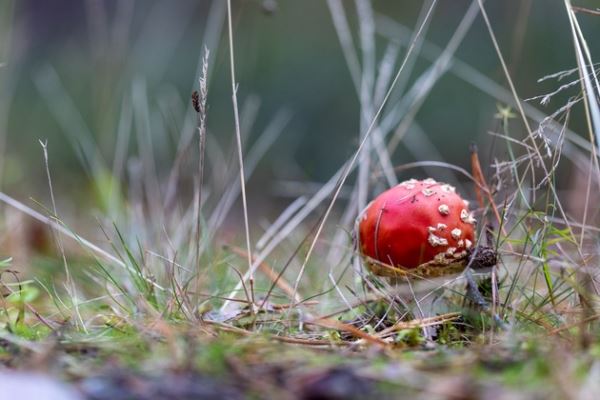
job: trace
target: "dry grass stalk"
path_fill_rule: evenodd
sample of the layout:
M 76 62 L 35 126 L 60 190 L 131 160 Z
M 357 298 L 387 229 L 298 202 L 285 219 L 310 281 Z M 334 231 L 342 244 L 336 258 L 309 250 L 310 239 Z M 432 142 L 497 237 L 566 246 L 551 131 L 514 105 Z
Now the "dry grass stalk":
M 417 319 L 409 321 L 399 321 L 393 325 L 377 333 L 377 337 L 387 337 L 393 334 L 398 331 L 405 329 L 414 329 L 427 327 L 439 325 L 449 322 L 454 321 L 461 317 L 461 313 L 457 312 L 453 312 L 432 317 Z
M 315 325 L 320 326 L 326 328 L 333 329 L 346 332 L 351 334 L 372 344 L 376 345 L 380 347 L 388 347 L 391 345 L 389 343 L 375 336 L 369 334 L 357 328 L 352 325 L 346 324 L 336 320 L 332 319 L 324 318 L 305 321 L 306 323 Z
M 248 217 L 248 210 L 246 194 L 244 166 L 243 151 L 241 139 L 240 123 L 237 98 L 237 84 L 235 78 L 235 64 L 234 57 L 232 23 L 231 0 L 227 0 L 227 17 L 228 27 L 229 47 L 230 67 L 232 91 L 232 98 L 234 114 L 236 139 L 237 145 L 240 174 L 239 172 L 242 197 L 244 220 L 245 236 L 246 240 L 248 269 L 250 273 L 249 281 L 250 285 L 250 295 L 254 303 L 254 278 L 252 268 L 252 251 L 250 241 L 250 237 Z
M 202 71 L 199 80 L 199 92 L 194 92 L 192 97 L 194 108 L 197 114 L 197 122 L 199 154 L 197 191 L 196 196 L 197 202 L 196 206 L 197 210 L 196 221 L 196 241 L 194 262 L 194 266 L 198 269 L 197 274 L 196 290 L 199 290 L 201 282 L 200 266 L 201 230 L 201 223 L 202 193 L 204 181 L 204 168 L 205 158 L 206 136 L 207 132 L 206 125 L 206 118 L 207 120 L 206 110 L 207 94 L 208 90 L 207 86 L 208 68 L 209 50 L 205 46 L 204 51 L 204 55 L 202 59 Z

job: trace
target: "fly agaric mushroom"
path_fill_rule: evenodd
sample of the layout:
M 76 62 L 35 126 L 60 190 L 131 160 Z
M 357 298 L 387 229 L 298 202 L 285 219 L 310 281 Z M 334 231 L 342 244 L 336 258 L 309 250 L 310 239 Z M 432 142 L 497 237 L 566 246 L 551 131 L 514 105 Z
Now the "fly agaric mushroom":
M 468 208 L 469 203 L 457 194 L 454 187 L 429 178 L 424 180 L 413 179 L 405 181 L 381 194 L 362 211 L 357 221 L 359 249 L 368 268 L 377 275 L 391 277 L 434 277 L 459 272 L 465 268 L 474 242 L 474 226 L 476 222 Z
M 366 265 L 374 274 L 394 278 L 404 277 L 408 279 L 443 276 L 463 271 L 468 266 L 473 269 L 492 267 L 497 264 L 497 256 L 494 248 L 474 245 L 474 230 L 476 221 L 468 208 L 469 203 L 460 196 L 452 186 L 428 178 L 421 181 L 413 179 L 405 181 L 381 194 L 362 211 L 357 221 L 358 246 Z M 479 291 L 470 270 L 466 270 L 465 276 L 467 283 L 467 296 L 483 310 L 491 313 L 496 325 L 502 329 L 507 328 L 502 319 L 489 308 L 488 304 Z M 424 333 L 430 341 L 433 336 L 431 327 L 424 327 Z

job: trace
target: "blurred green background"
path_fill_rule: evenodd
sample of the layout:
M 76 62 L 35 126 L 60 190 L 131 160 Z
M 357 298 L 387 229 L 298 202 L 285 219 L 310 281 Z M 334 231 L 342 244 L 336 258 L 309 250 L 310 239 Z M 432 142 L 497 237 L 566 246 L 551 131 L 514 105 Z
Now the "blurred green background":
M 160 181 L 167 177 L 175 157 L 180 136 L 193 127 L 194 116 L 189 109 L 189 98 L 198 78 L 198 66 L 208 31 L 219 38 L 210 43 L 208 128 L 212 139 L 219 143 L 229 158 L 234 132 L 226 26 L 216 0 L 105 0 L 2 0 L 0 7 L 0 137 L 1 190 L 23 197 L 32 197 L 45 202 L 48 196 L 42 149 L 37 140 L 47 140 L 51 171 L 60 199 L 69 199 L 75 209 L 91 206 L 86 203 L 95 166 L 104 164 L 110 170 L 120 150 L 135 158 L 143 153 L 135 135 L 147 135 Z M 265 199 L 282 195 L 278 181 L 323 182 L 333 174 L 358 145 L 360 105 L 325 0 L 234 0 L 234 28 L 238 91 L 242 112 L 258 105 L 255 124 L 244 139 L 251 145 L 279 111 L 286 108 L 292 119 L 261 161 L 249 184 L 252 197 Z M 547 93 L 559 85 L 554 81 L 536 82 L 544 75 L 575 67 L 572 41 L 562 0 L 489 0 L 485 4 L 521 98 Z M 424 135 L 433 146 L 427 145 L 424 155 L 468 168 L 468 143 L 478 141 L 485 164 L 489 162 L 490 130 L 498 130 L 496 100 L 449 73 L 440 80 L 419 111 L 409 135 Z M 477 17 L 456 53 L 458 58 L 503 86 L 508 87 L 481 16 Z M 463 17 L 471 1 L 439 1 L 425 40 L 443 48 Z M 413 0 L 393 1 L 373 1 L 376 15 L 384 15 L 413 30 L 425 2 Z M 596 38 L 600 33 L 600 17 L 578 14 L 595 56 L 598 52 Z M 135 104 L 131 125 L 123 123 L 123 114 L 137 99 L 147 99 L 149 125 L 137 122 Z M 419 56 L 405 86 L 409 88 L 432 62 Z M 392 156 L 395 165 L 421 158 L 402 144 Z M 355 3 L 350 1 L 344 3 L 357 47 L 359 43 Z M 567 96 L 557 96 L 545 107 L 535 104 L 549 114 L 563 104 Z M 379 34 L 376 43 L 379 61 L 389 42 Z M 584 132 L 584 123 L 574 113 L 572 128 Z M 119 129 L 126 133 L 125 148 L 117 143 Z M 515 137 L 521 135 L 521 124 L 514 122 Z M 593 7 L 595 1 L 578 1 L 577 5 Z M 403 46 L 396 61 L 396 69 L 407 48 Z M 495 153 L 502 158 L 502 148 Z

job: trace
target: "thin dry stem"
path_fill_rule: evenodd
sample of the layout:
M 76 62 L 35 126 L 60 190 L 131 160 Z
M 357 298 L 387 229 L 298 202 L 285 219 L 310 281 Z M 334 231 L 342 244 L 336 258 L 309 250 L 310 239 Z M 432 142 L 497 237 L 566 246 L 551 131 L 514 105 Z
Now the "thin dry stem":
M 199 290 L 201 282 L 200 265 L 201 231 L 201 218 L 202 199 L 204 179 L 204 168 L 205 158 L 206 136 L 207 132 L 206 127 L 206 121 L 207 117 L 206 110 L 207 94 L 208 90 L 207 86 L 209 50 L 205 46 L 204 51 L 204 55 L 202 59 L 202 71 L 199 80 L 199 87 L 200 93 L 196 103 L 197 120 L 199 161 L 198 166 L 198 177 L 197 192 L 196 196 L 197 200 L 196 231 L 196 240 L 194 264 L 197 269 L 198 267 L 197 275 L 196 290 Z
M 229 47 L 230 66 L 232 90 L 232 98 L 235 122 L 235 129 L 239 162 L 240 174 L 240 180 L 244 218 L 244 224 L 246 241 L 248 269 L 250 273 L 249 279 L 252 290 L 254 278 L 252 268 L 252 251 L 250 241 L 250 237 L 248 217 L 248 211 L 246 195 L 244 166 L 243 153 L 241 139 L 240 125 L 237 98 L 237 86 L 235 78 L 235 67 L 233 43 L 232 23 L 231 0 L 227 0 L 227 17 L 228 25 Z M 254 303 L 254 293 L 251 289 L 251 296 Z
M 61 255 L 66 277 L 66 287 L 73 303 L 78 322 L 84 331 L 87 333 L 87 329 L 83 321 L 79 308 L 79 302 L 75 285 L 70 272 L 60 231 L 53 229 L 52 231 Z M 43 150 L 44 163 L 49 189 L 52 207 L 53 217 L 58 221 L 58 215 L 54 192 L 51 175 L 50 173 L 49 162 L 47 147 L 47 142 L 39 141 L 39 142 Z

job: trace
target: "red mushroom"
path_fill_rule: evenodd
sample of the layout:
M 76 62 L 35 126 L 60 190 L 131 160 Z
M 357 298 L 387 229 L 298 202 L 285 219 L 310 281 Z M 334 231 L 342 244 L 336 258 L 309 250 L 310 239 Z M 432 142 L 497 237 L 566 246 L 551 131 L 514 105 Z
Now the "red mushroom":
M 454 187 L 429 178 L 421 181 L 413 179 L 403 182 L 381 194 L 364 209 L 357 221 L 358 227 L 359 249 L 368 267 L 377 275 L 393 277 L 405 276 L 414 277 L 433 277 L 462 271 L 466 266 L 469 253 L 474 241 L 474 228 L 475 220 L 469 211 L 467 202 L 456 192 Z

